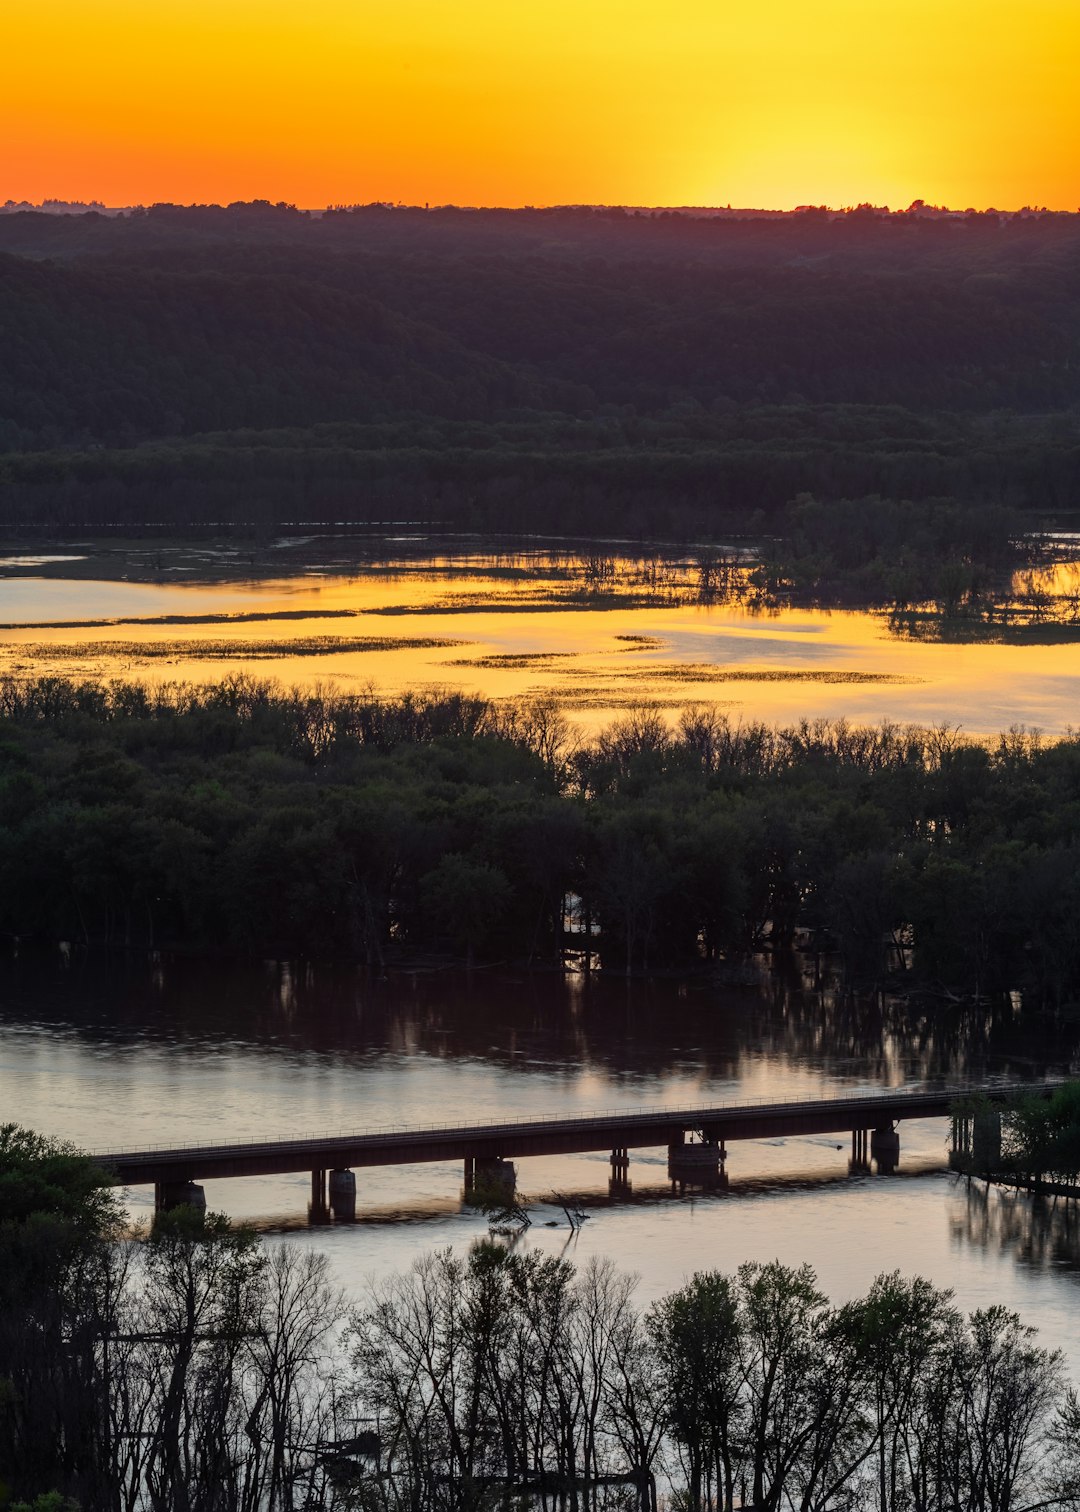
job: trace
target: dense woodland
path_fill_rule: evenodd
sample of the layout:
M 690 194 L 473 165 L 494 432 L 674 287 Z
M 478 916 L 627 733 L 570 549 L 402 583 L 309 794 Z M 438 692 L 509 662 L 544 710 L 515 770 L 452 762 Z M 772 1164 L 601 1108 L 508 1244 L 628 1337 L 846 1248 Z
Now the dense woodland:
M 802 491 L 822 497 L 952 498 L 1058 513 L 1076 509 L 1080 476 L 1080 216 L 982 216 L 953 221 L 859 213 L 744 219 L 586 211 L 486 212 L 365 209 L 312 218 L 280 206 L 164 207 L 122 217 L 0 214 L 0 525 L 27 527 L 414 519 L 457 527 L 687 536 L 776 511 Z
M 489 1241 L 424 1257 L 351 1308 L 330 1283 L 325 1257 L 301 1245 L 262 1247 L 252 1233 L 185 1208 L 160 1216 L 151 1235 L 122 1236 L 101 1172 L 70 1150 L 10 1125 L 0 1129 L 0 1479 L 17 1512 L 407 1512 L 486 1512 L 529 1504 L 548 1512 L 655 1512 L 661 1504 L 705 1512 L 752 1506 L 760 1512 L 1014 1512 L 1080 1507 L 1080 1403 L 1063 1379 L 1063 1361 L 1002 1305 L 962 1315 L 948 1293 L 919 1278 L 881 1275 L 863 1297 L 832 1307 L 808 1266 L 748 1263 L 732 1275 L 702 1272 L 646 1310 L 635 1301 L 633 1279 L 605 1260 L 577 1269 L 568 1259 Z
M 1080 740 L 1046 744 L 1016 731 L 985 747 L 946 729 L 856 728 L 824 722 L 783 729 L 731 722 L 714 710 L 688 710 L 674 728 L 648 709 L 619 721 L 594 740 L 578 741 L 557 708 L 542 703 L 508 707 L 462 696 L 388 700 L 283 693 L 243 677 L 212 688 L 78 685 L 52 679 L 0 685 L 0 929 L 10 939 L 120 948 L 186 948 L 271 956 L 337 957 L 376 966 L 426 957 L 555 965 L 589 943 L 593 964 L 610 971 L 719 970 L 764 947 L 779 957 L 798 943 L 839 953 L 850 983 L 973 996 L 1023 990 L 1026 1001 L 1066 1006 L 1080 994 L 1080 866 Z

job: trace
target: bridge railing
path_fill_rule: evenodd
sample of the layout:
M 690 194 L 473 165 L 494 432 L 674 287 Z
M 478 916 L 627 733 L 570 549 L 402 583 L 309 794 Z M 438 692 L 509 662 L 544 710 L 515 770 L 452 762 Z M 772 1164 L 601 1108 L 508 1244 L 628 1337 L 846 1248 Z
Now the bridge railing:
M 824 1093 L 809 1097 L 778 1098 L 764 1094 L 731 1102 L 685 1105 L 657 1105 L 583 1110 L 569 1114 L 540 1112 L 521 1118 L 410 1124 L 387 1124 L 359 1130 L 354 1127 L 310 1132 L 280 1139 L 237 1135 L 226 1139 L 179 1140 L 151 1146 L 141 1144 L 90 1150 L 86 1153 L 98 1158 L 140 1154 L 154 1155 L 177 1151 L 304 1148 L 349 1140 L 364 1141 L 381 1138 L 449 1134 L 520 1132 L 535 1126 L 561 1125 L 569 1131 L 583 1124 L 627 1122 L 719 1116 L 757 1108 L 814 1109 L 823 1105 L 855 1105 L 872 1107 L 876 1104 L 941 1097 L 958 1098 L 980 1094 L 1001 1096 L 1060 1086 L 1063 1078 L 1049 1078 L 1037 1083 L 958 1083 L 940 1087 L 910 1086 L 897 1089 Z

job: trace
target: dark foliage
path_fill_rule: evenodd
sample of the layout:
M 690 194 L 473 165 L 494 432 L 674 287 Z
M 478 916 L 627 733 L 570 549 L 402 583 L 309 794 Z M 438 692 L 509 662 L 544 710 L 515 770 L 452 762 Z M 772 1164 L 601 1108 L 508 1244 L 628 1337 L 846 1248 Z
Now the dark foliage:
M 841 951 L 853 980 L 940 983 L 967 995 L 1024 988 L 1037 1000 L 1066 1003 L 1080 991 L 1080 944 L 1074 922 L 1080 903 L 1080 741 L 1046 744 L 1016 731 L 985 747 L 944 730 L 858 729 L 827 721 L 784 729 L 731 723 L 711 710 L 688 711 L 675 730 L 646 709 L 577 747 L 557 710 L 545 704 L 506 708 L 463 696 L 390 700 L 281 693 L 241 677 L 210 689 L 7 682 L 0 692 L 0 926 L 9 936 L 125 946 L 177 946 L 278 956 L 341 956 L 376 964 L 435 951 L 470 957 L 555 961 L 591 936 L 604 967 L 636 971 L 706 962 L 810 938 Z
M 162 208 L 124 218 L 0 215 L 0 520 L 9 525 L 418 519 L 481 528 L 690 533 L 779 508 L 804 490 L 822 497 L 958 498 L 1054 510 L 1075 508 L 1080 467 L 1080 316 L 1077 217 L 979 218 L 956 223 L 867 217 L 736 220 L 562 212 L 393 212 L 379 207 L 314 220 L 282 207 Z

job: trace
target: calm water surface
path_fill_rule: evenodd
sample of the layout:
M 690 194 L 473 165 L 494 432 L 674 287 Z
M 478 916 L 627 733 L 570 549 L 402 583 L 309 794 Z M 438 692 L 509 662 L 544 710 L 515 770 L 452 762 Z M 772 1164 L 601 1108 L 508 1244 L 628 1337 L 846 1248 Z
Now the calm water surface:
M 438 972 L 374 982 L 351 972 L 297 974 L 282 964 L 248 969 L 70 964 L 64 969 L 14 962 L 0 970 L 0 1115 L 100 1149 L 195 1138 L 271 1137 L 331 1129 L 764 1097 L 791 1097 L 968 1077 L 1032 1077 L 1076 1067 L 1080 1026 L 1059 1026 L 1012 1011 L 932 1018 L 885 1004 L 847 1007 L 797 979 L 735 988 L 699 985 L 600 983 L 478 974 L 470 981 Z M 664 1149 L 632 1152 L 630 1198 L 610 1199 L 604 1154 L 519 1161 L 519 1190 L 530 1199 L 533 1224 L 521 1243 L 575 1257 L 607 1253 L 638 1275 L 644 1300 L 677 1285 L 697 1267 L 733 1268 L 745 1259 L 809 1260 L 834 1299 L 858 1294 L 882 1269 L 918 1272 L 954 1289 L 964 1307 L 1006 1302 L 1067 1351 L 1080 1378 L 1080 1237 L 1075 1212 L 963 1184 L 947 1173 L 944 1121 L 903 1124 L 901 1172 L 892 1178 L 849 1173 L 849 1141 L 820 1136 L 732 1145 L 727 1193 L 671 1196 Z M 437 1245 L 464 1246 L 486 1231 L 486 1221 L 462 1202 L 462 1170 L 454 1163 L 358 1172 L 358 1222 L 310 1228 L 306 1175 L 205 1183 L 209 1204 L 293 1242 L 325 1249 L 350 1291 Z M 592 1215 L 575 1237 L 551 1197 L 568 1192 Z M 133 1217 L 150 1217 L 150 1191 L 133 1188 L 128 1197 Z
M 644 700 L 675 711 L 691 703 L 715 703 L 740 716 L 787 723 L 807 715 L 957 725 L 974 734 L 993 734 L 1016 723 L 1058 734 L 1076 724 L 1080 710 L 1080 645 L 1049 635 L 1019 644 L 961 644 L 899 639 L 883 615 L 849 610 L 751 609 L 731 603 L 686 602 L 686 568 L 666 582 L 642 583 L 640 562 L 615 562 L 616 579 L 590 594 L 579 573 L 540 560 L 458 556 L 393 562 L 345 570 L 313 561 L 283 577 L 266 561 L 239 579 L 194 583 L 163 572 L 161 581 L 50 577 L 0 563 L 0 672 L 210 681 L 244 670 L 295 686 L 321 685 L 343 691 L 459 688 L 497 698 L 553 696 L 587 729 Z M 68 569 L 95 570 L 93 560 Z

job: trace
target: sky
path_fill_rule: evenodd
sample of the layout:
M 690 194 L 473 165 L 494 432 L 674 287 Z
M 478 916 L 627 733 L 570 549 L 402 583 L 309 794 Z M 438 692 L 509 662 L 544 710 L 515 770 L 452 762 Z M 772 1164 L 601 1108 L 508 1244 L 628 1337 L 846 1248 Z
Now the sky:
M 1080 0 L 562 0 L 3 0 L 4 71 L 0 92 L 0 199 L 97 198 L 111 204 L 272 199 L 310 207 L 377 200 L 492 205 L 583 203 L 792 207 L 801 203 L 906 205 L 916 198 L 960 208 L 1040 206 L 1076 210 L 1080 200 Z

